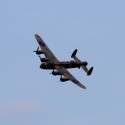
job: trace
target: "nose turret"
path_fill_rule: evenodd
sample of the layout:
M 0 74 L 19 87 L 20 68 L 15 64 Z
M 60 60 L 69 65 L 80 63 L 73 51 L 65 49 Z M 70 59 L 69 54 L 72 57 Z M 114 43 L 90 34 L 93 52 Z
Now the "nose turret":
M 42 63 L 40 66 L 41 69 L 46 69 L 47 65 L 46 67 L 45 63 Z

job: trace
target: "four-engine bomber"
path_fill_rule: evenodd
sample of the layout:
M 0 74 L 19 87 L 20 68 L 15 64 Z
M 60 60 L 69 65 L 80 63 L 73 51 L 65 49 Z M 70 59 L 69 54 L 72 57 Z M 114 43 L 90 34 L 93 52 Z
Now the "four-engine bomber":
M 80 87 L 84 89 L 86 89 L 86 87 L 82 84 L 71 74 L 69 72 L 67 69 L 70 68 L 81 68 L 85 71 L 88 76 L 91 75 L 92 71 L 93 71 L 93 67 L 92 66 L 89 70 L 87 67 L 88 63 L 87 61 L 82 61 L 76 57 L 77 49 L 72 53 L 71 58 L 75 59 L 74 60 L 68 61 L 59 61 L 51 51 L 39 35 L 35 34 L 35 37 L 41 49 L 42 50 L 39 50 L 39 46 L 36 51 L 32 51 L 34 52 L 38 55 L 43 54 L 45 55 L 45 58 L 41 58 L 39 55 L 40 61 L 43 63 L 40 66 L 41 69 L 52 69 L 52 73 L 50 74 L 55 75 L 60 75 L 60 81 L 63 82 L 70 80 L 71 81 Z

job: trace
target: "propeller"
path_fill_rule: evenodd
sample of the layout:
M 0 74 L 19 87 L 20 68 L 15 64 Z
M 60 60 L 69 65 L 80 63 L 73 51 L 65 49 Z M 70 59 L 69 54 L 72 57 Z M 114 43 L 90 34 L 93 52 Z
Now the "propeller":
M 53 71 L 49 74 L 52 74 L 54 72 L 54 68 Z
M 41 56 L 39 56 L 40 60 L 42 59 Z
M 39 46 L 36 51 L 32 51 L 35 52 L 37 53 L 39 49 Z
M 41 62 L 42 62 L 42 58 L 43 57 L 39 56 Z
M 58 82 L 61 82 L 62 75 L 60 75 L 60 78 Z

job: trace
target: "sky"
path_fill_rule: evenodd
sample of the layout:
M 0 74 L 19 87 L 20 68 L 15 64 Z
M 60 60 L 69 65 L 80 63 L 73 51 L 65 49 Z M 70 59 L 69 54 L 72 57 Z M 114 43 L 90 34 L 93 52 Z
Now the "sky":
M 44 0 L 20 0 L 22 1 L 14 0 L 9 1 L 7 0 L 0 0 L 0 77 L 0 125 L 40 125 L 38 124 L 47 125 L 70 125 L 84 125 L 125 125 L 125 72 L 125 29 L 125 0 Z M 34 37 L 34 34 L 39 34 L 43 39 L 58 59 L 62 61 L 71 60 L 71 55 L 74 50 L 78 49 L 77 57 L 84 61 L 88 61 L 88 69 L 93 65 L 94 70 L 91 76 L 88 77 L 82 69 L 70 69 L 69 71 L 82 83 L 88 88 L 85 90 L 81 89 L 69 81 L 64 83 L 58 82 L 60 77 L 50 75 L 51 71 L 49 70 L 41 70 L 39 67 L 41 63 L 37 55 L 33 51 L 37 49 L 38 45 Z

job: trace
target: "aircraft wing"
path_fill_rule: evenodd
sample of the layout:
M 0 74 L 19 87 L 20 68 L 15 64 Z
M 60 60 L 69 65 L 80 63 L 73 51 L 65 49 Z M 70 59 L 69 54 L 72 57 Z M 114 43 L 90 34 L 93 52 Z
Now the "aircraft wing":
M 48 47 L 39 35 L 35 34 L 35 37 L 38 43 L 46 58 L 50 60 L 48 61 L 58 61 L 58 60 Z
M 61 74 L 65 77 L 67 78 L 75 84 L 80 87 L 84 89 L 86 89 L 86 87 L 79 82 L 71 73 L 69 73 L 67 69 L 61 66 L 55 66 L 56 70 L 60 72 L 60 74 Z

